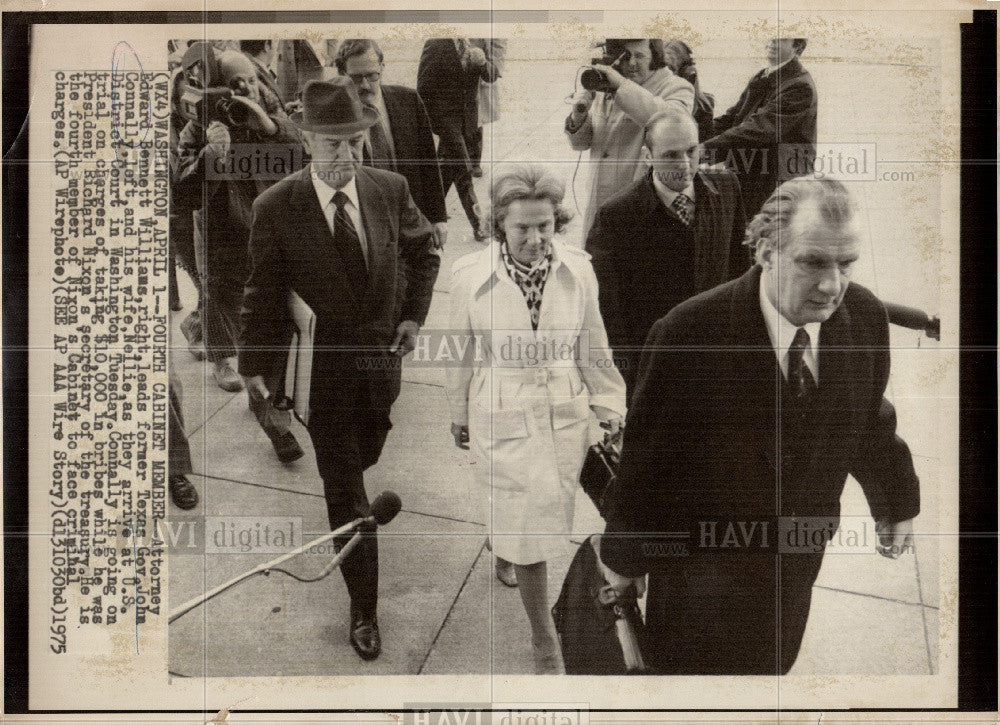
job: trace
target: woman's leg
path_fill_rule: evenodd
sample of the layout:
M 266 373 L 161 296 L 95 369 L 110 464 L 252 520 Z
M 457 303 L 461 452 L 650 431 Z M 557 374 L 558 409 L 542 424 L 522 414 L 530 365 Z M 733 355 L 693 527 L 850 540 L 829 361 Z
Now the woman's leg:
M 558 640 L 547 597 L 547 565 L 545 561 L 527 565 L 515 565 L 518 587 L 532 631 L 532 640 L 535 668 L 535 674 L 561 674 L 563 669 Z

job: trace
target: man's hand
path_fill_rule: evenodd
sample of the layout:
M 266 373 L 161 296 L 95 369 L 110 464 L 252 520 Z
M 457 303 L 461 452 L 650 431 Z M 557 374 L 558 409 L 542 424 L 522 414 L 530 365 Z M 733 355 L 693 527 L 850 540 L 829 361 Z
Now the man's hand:
M 207 128 L 205 133 L 207 144 L 215 155 L 220 158 L 224 158 L 228 153 L 231 143 L 230 133 L 228 127 L 219 121 L 212 121 Z
M 446 222 L 439 222 L 434 224 L 434 248 L 440 250 L 444 248 L 446 242 L 448 231 Z
M 878 540 L 876 547 L 877 552 L 887 558 L 894 559 L 898 558 L 909 549 L 913 549 L 913 519 L 896 522 L 889 522 L 884 519 L 876 522 L 876 532 Z
M 270 118 L 264 109 L 256 102 L 246 97 L 234 95 L 230 100 L 233 105 L 239 104 L 245 107 L 247 114 L 247 121 L 246 126 L 251 129 L 266 136 L 270 136 L 277 132 L 277 126 Z
M 599 64 L 594 64 L 592 67 L 596 70 L 600 71 L 604 76 L 612 91 L 616 91 L 626 79 L 624 76 L 611 66 Z
M 468 425 L 452 423 L 451 426 L 451 433 L 453 436 L 457 447 L 464 450 L 469 450 L 469 430 Z
M 486 56 L 483 50 L 476 46 L 470 46 L 467 51 L 468 60 L 471 67 L 479 68 L 486 64 Z
M 605 579 L 612 587 L 619 596 L 623 596 L 630 586 L 634 586 L 637 598 L 641 598 L 644 594 L 646 589 L 645 576 L 631 578 L 623 576 L 612 570 L 601 560 L 600 553 L 601 536 L 595 536 L 594 543 L 598 556 L 598 563 Z
M 572 100 L 573 105 L 572 118 L 574 124 L 579 125 L 584 121 L 597 94 L 591 91 L 584 90 L 575 94 Z
M 416 338 L 419 331 L 419 326 L 415 321 L 405 320 L 398 325 L 396 335 L 390 348 L 389 351 L 401 358 L 413 350 L 416 344 Z

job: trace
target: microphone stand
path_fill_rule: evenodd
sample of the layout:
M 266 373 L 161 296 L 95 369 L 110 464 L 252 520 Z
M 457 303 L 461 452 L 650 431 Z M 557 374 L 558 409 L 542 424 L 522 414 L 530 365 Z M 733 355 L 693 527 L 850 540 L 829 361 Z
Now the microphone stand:
M 169 612 L 168 625 L 191 610 L 225 591 L 257 574 L 266 574 L 279 564 L 302 553 L 308 549 L 332 539 L 366 523 L 374 523 L 374 517 L 362 517 L 342 526 L 335 530 L 301 546 L 293 551 L 282 555 L 228 581 L 188 601 Z M 345 558 L 349 555 L 358 542 L 361 536 L 361 531 L 356 531 L 348 542 L 337 554 L 316 580 L 321 579 L 342 563 Z

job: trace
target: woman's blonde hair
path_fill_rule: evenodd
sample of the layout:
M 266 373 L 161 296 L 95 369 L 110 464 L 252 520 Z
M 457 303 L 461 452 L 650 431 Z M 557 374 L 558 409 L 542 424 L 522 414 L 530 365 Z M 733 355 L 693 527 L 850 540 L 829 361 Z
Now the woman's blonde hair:
M 503 224 L 511 204 L 516 201 L 531 200 L 547 200 L 552 202 L 555 220 L 555 233 L 561 233 L 573 215 L 562 206 L 566 186 L 552 172 L 542 165 L 532 164 L 520 164 L 503 167 L 495 174 L 491 187 L 490 199 L 491 207 L 490 214 L 493 237 L 502 243 L 504 239 Z

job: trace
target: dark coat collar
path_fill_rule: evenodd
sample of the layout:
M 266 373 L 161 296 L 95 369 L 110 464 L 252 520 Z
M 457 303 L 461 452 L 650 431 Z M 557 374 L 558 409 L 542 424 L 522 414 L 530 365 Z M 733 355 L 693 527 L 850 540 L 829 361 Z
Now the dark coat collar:
M 782 84 L 787 83 L 796 79 L 807 73 L 797 56 L 772 73 L 768 73 L 768 69 L 762 70 L 754 80 L 758 80 L 769 86 L 777 87 Z

